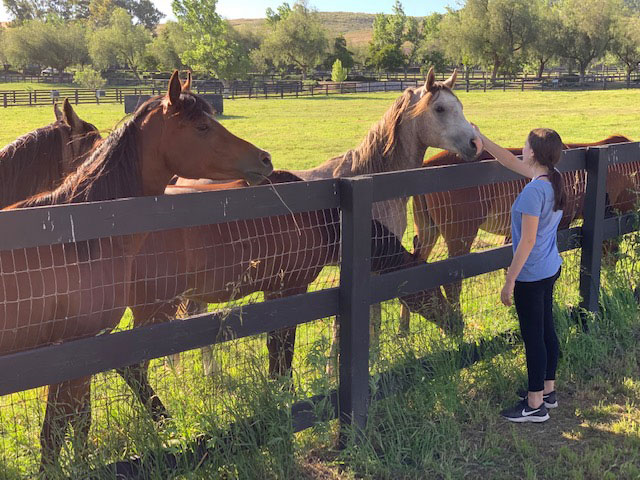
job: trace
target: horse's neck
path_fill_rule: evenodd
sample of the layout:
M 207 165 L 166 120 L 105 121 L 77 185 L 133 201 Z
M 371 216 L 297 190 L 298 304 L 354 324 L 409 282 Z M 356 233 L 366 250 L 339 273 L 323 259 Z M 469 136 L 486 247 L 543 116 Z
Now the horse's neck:
M 46 130 L 41 129 L 26 135 L 0 150 L 0 209 L 15 203 L 41 192 L 50 190 L 58 185 L 63 177 L 62 166 L 65 146 L 61 134 L 53 129 Z
M 388 142 L 391 129 L 385 124 L 388 120 L 385 115 L 371 130 L 357 148 L 345 154 L 345 161 L 350 162 L 351 176 L 395 171 L 421 167 L 427 147 L 421 143 L 415 131 L 415 120 L 407 118 L 401 120 L 397 128 L 395 142 L 390 150 L 385 153 L 385 148 Z

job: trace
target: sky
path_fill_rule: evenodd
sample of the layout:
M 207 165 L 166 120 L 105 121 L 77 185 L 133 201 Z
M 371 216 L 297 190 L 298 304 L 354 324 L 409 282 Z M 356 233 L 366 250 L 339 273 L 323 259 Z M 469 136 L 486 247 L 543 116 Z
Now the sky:
M 219 0 L 217 10 L 224 17 L 229 19 L 240 18 L 265 18 L 265 10 L 269 7 L 275 10 L 277 6 L 281 4 L 284 0 Z M 390 13 L 394 2 L 393 0 L 334 0 L 310 0 L 308 4 L 320 11 L 342 11 L 372 13 Z M 444 12 L 447 5 L 456 6 L 458 2 L 454 0 L 403 0 L 402 3 L 406 13 L 412 16 L 423 16 L 433 12 Z M 162 20 L 173 19 L 171 8 L 171 0 L 152 0 L 156 7 L 167 16 Z M 0 21 L 11 20 L 0 0 Z M 291 5 L 296 0 L 288 0 Z

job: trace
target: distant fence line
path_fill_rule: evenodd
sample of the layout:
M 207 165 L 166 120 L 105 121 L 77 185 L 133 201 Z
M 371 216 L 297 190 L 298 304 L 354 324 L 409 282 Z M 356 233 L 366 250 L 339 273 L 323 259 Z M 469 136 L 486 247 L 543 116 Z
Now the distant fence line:
M 201 94 L 220 94 L 229 99 L 242 98 L 278 98 L 344 94 L 404 91 L 408 87 L 416 87 L 422 84 L 423 78 L 409 80 L 395 79 L 384 81 L 353 82 L 306 84 L 301 81 L 284 81 L 264 82 L 242 81 L 234 82 L 226 88 L 219 81 L 194 81 L 194 90 Z M 640 88 L 640 74 L 636 73 L 628 79 L 625 75 L 588 75 L 582 84 L 577 83 L 574 78 L 550 77 L 538 78 L 526 77 L 514 78 L 502 77 L 493 84 L 488 77 L 461 77 L 456 84 L 456 90 L 476 91 L 517 90 L 599 90 L 629 88 Z M 8 90 L 0 91 L 0 105 L 5 108 L 11 106 L 32 106 L 52 104 L 61 98 L 68 97 L 73 104 L 123 103 L 125 95 L 153 95 L 164 93 L 165 85 L 146 87 L 120 87 L 97 90 L 74 88 L 63 88 L 51 90 Z

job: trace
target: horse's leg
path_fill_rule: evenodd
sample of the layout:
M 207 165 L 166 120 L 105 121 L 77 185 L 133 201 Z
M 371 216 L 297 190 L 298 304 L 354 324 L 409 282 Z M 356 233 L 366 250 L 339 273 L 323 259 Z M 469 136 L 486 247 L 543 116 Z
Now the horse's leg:
M 47 403 L 44 421 L 40 436 L 41 452 L 41 462 L 40 471 L 46 473 L 46 471 L 58 465 L 59 456 L 64 440 L 67 427 L 70 423 L 74 429 L 74 448 L 78 456 L 82 458 L 86 455 L 88 444 L 88 437 L 91 420 L 90 388 L 91 384 L 91 377 L 82 377 L 77 379 L 66 381 L 59 384 L 49 386 Z
M 413 240 L 414 252 L 422 262 L 427 262 L 429 257 L 433 250 L 441 233 L 429 214 L 425 195 L 417 195 L 413 197 L 413 208 L 415 235 Z M 399 326 L 399 332 L 402 336 L 408 334 L 410 329 L 410 318 L 411 312 L 405 304 L 401 301 L 401 308 Z
M 269 374 L 272 378 L 285 376 L 292 377 L 292 361 L 294 352 L 296 331 L 296 326 L 273 331 L 267 333 L 267 346 L 269 353 Z M 292 288 L 287 289 L 286 293 L 280 292 L 264 292 L 265 301 L 281 298 L 288 296 L 305 293 L 307 290 L 307 284 L 302 287 Z
M 166 418 L 170 418 L 170 414 L 156 394 L 151 385 L 148 378 L 148 373 L 149 361 L 144 361 L 139 364 L 131 365 L 127 367 L 115 369 L 120 374 L 149 413 L 154 421 L 158 422 Z M 178 307 L 177 303 L 169 303 L 163 305 L 156 309 L 154 313 L 147 309 L 132 308 L 134 326 L 138 326 L 156 323 L 175 316 Z
M 220 372 L 221 368 L 217 363 L 213 354 L 213 346 L 206 346 L 201 348 L 202 361 L 204 374 L 207 376 L 213 376 Z M 180 316 L 184 318 L 208 312 L 208 303 L 191 300 L 185 300 L 179 307 Z M 173 357 L 179 357 L 179 354 L 175 354 Z

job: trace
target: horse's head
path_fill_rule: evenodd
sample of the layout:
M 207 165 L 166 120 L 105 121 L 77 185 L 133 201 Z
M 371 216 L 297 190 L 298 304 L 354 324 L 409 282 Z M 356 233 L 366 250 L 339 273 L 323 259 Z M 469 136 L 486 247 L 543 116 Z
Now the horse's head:
M 244 179 L 251 184 L 257 184 L 273 171 L 270 154 L 231 133 L 214 118 L 212 108 L 205 100 L 189 91 L 190 79 L 181 85 L 177 70 L 171 77 L 167 93 L 161 100 L 161 107 L 149 114 L 150 118 L 155 111 L 155 116 L 161 116 L 162 124 L 157 136 L 157 150 L 163 158 L 165 166 L 173 174 L 192 179 L 207 178 L 216 180 L 237 179 Z
M 101 140 L 101 136 L 97 128 L 92 124 L 81 119 L 75 112 L 67 98 L 65 98 L 63 104 L 62 112 L 59 108 L 57 104 L 54 104 L 54 112 L 57 124 L 61 125 L 68 136 L 63 140 L 66 146 L 70 149 L 71 159 L 65 159 L 64 171 L 65 175 L 73 171 L 85 160 L 87 156 Z
M 462 104 L 452 90 L 456 80 L 457 74 L 456 70 L 445 82 L 436 82 L 433 68 L 431 68 L 422 87 L 413 90 L 412 109 L 411 116 L 415 125 L 414 132 L 425 146 L 439 148 L 457 153 L 466 161 L 473 161 L 481 152 L 481 144 L 474 129 L 464 116 Z

